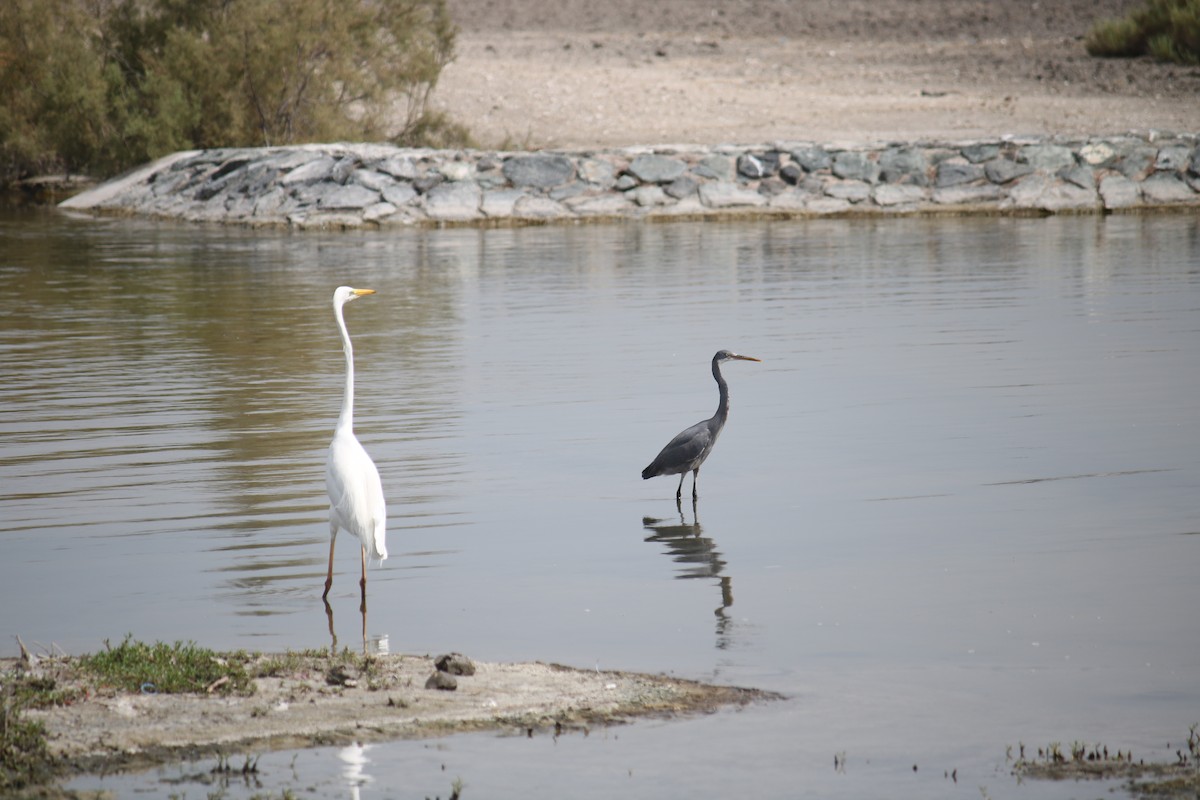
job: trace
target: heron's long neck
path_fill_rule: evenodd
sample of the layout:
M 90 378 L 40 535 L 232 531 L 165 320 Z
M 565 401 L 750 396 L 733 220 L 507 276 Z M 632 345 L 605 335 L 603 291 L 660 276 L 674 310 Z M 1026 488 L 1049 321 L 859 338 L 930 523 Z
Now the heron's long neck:
M 354 383 L 354 361 L 352 345 L 344 319 L 342 307 L 338 305 L 335 309 L 335 314 L 342 339 L 346 365 L 346 373 L 343 403 L 337 425 L 338 429 L 353 430 Z
M 727 417 L 729 412 L 730 402 L 729 391 L 728 386 L 720 370 L 719 361 L 714 359 L 712 365 L 712 371 L 719 388 L 719 404 L 714 418 L 724 421 Z

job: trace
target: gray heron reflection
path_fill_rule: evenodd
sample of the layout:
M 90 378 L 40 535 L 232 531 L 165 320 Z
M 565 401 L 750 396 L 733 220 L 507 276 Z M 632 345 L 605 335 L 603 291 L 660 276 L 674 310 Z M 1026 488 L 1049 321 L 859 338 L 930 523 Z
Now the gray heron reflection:
M 726 563 L 714 540 L 704 536 L 697 515 L 695 499 L 692 505 L 692 523 L 687 522 L 682 503 L 677 501 L 678 521 L 668 518 L 643 517 L 643 528 L 651 533 L 643 541 L 665 545 L 665 552 L 677 566 L 675 578 L 680 579 L 697 579 L 710 580 L 718 586 L 721 598 L 720 604 L 713 612 L 716 618 L 717 648 L 723 650 L 730 647 L 733 621 L 726 610 L 733 605 L 731 577 L 723 573 Z

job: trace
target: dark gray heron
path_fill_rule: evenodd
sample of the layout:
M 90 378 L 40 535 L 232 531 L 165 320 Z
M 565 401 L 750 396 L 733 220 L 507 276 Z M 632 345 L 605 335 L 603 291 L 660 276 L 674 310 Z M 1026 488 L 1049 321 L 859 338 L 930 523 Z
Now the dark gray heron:
M 642 472 L 642 478 L 647 479 L 661 475 L 681 474 L 676 496 L 677 500 L 681 499 L 683 481 L 690 470 L 693 474 L 693 500 L 698 497 L 696 484 L 700 467 L 711 453 L 717 438 L 725 424 L 729 413 L 729 390 L 720 370 L 720 364 L 729 360 L 741 360 L 761 362 L 758 358 L 736 354 L 728 350 L 720 350 L 712 358 L 712 372 L 719 388 L 719 402 L 716 412 L 713 416 L 686 429 L 674 437 Z

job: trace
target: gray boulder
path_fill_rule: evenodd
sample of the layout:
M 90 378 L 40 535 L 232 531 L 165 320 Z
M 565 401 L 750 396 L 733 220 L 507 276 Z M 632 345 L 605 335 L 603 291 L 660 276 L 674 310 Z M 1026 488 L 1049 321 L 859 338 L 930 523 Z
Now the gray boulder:
M 380 193 L 359 184 L 347 184 L 322 194 L 316 205 L 323 210 L 360 210 L 380 201 Z
M 807 172 L 813 172 L 832 168 L 832 158 L 828 151 L 819 146 L 800 146 L 790 150 L 791 158 Z
M 944 188 L 973 182 L 985 177 L 985 169 L 978 165 L 963 161 L 947 160 L 938 165 L 935 181 L 936 188 Z
M 858 180 L 873 184 L 878 182 L 880 174 L 880 166 L 876 161 L 872 160 L 864 153 L 852 151 L 843 151 L 834 156 L 831 167 L 833 174 L 840 178 L 851 180 Z
M 1075 157 L 1070 148 L 1061 145 L 1045 144 L 1022 146 L 1018 156 L 1018 160 L 1031 166 L 1035 169 L 1051 173 L 1075 165 Z
M 628 171 L 643 183 L 658 184 L 671 182 L 683 174 L 687 168 L 686 163 L 678 159 L 654 154 L 643 154 L 637 156 L 630 164 Z
M 891 147 L 884 151 L 879 157 L 880 177 L 886 183 L 908 183 L 920 186 L 928 184 L 927 173 L 929 165 L 926 156 L 921 150 L 914 148 Z
M 571 160 L 561 155 L 535 154 L 510 157 L 505 161 L 502 170 L 506 178 L 516 187 L 550 188 L 573 180 L 575 171 Z
M 984 166 L 985 174 L 989 181 L 998 184 L 1004 184 L 1034 172 L 1034 167 L 1028 164 L 1020 163 L 1007 158 L 997 158 L 987 162 Z
M 1184 181 L 1172 173 L 1157 173 L 1144 180 L 1141 184 L 1141 193 L 1146 202 L 1163 205 L 1193 202 L 1200 199 Z

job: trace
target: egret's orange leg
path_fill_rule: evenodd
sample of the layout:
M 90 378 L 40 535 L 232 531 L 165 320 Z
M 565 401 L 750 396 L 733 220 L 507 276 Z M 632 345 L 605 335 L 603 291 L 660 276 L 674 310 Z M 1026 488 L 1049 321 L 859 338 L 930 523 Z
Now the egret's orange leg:
M 361 593 L 361 609 L 365 615 L 366 608 L 367 563 L 367 552 L 365 546 L 361 548 L 361 577 L 360 581 Z M 365 616 L 364 617 L 364 627 L 365 625 Z
M 333 577 L 334 553 L 336 542 L 337 527 L 333 527 L 331 531 L 331 538 L 329 554 L 327 577 L 325 584 L 324 592 L 321 598 L 325 599 L 329 593 L 332 585 Z

